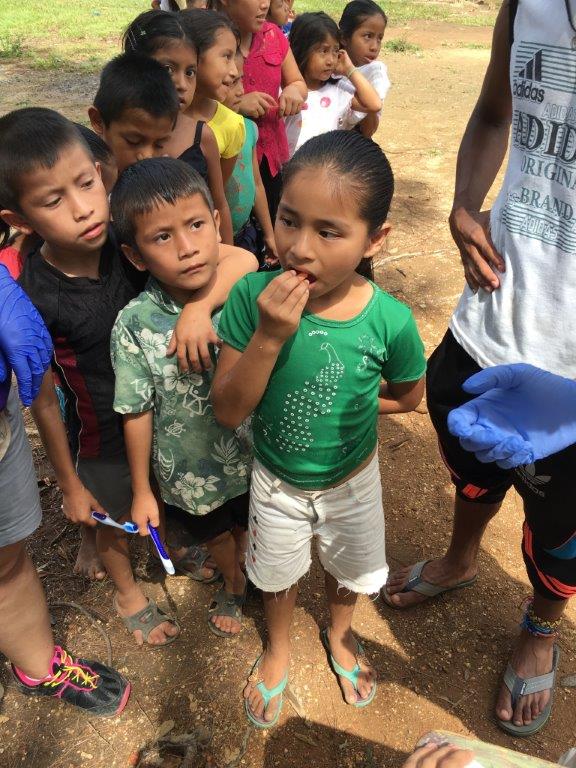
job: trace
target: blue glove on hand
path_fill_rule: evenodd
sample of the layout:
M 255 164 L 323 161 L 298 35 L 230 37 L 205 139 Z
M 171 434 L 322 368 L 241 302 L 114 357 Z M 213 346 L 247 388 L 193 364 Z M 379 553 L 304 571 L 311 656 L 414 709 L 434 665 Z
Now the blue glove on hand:
M 10 368 L 1 352 L 0 353 L 0 412 L 4 409 L 6 405 L 11 385 L 11 373 Z
M 495 462 L 501 467 L 507 469 L 532 463 L 562 450 L 576 442 L 576 382 L 526 364 L 513 364 L 484 369 L 467 380 L 462 387 L 465 391 L 480 396 L 448 413 L 448 430 L 460 440 L 462 447 L 474 453 L 479 461 L 486 463 Z
M 49 366 L 53 349 L 51 339 L 42 318 L 32 303 L 4 266 L 0 264 L 0 353 L 0 381 L 10 383 L 10 368 L 14 371 L 18 381 L 20 399 L 26 405 L 30 405 L 38 393 L 45 372 Z

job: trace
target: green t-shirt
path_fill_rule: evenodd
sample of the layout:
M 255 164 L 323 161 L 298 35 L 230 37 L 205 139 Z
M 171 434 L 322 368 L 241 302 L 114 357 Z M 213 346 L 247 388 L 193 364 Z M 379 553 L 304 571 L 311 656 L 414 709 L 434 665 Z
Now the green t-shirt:
M 253 151 L 256 145 L 258 137 L 258 130 L 256 124 L 244 116 L 244 122 L 246 133 L 246 138 L 236 161 L 232 174 L 226 184 L 225 193 L 230 209 L 234 236 L 235 236 L 246 223 L 254 206 L 256 191 L 253 167 Z
M 144 291 L 119 313 L 112 331 L 111 354 L 116 377 L 114 410 L 122 414 L 140 413 L 154 409 L 153 465 L 163 500 L 196 515 L 203 515 L 247 491 L 251 459 L 249 450 L 236 433 L 220 426 L 215 420 L 209 396 L 213 372 L 181 374 L 175 358 L 166 356 L 166 350 L 182 308 L 151 277 Z
M 253 422 L 255 455 L 271 471 L 283 480 L 303 489 L 320 489 L 334 484 L 348 475 L 375 449 L 377 439 L 378 393 L 382 378 L 391 383 L 416 381 L 425 373 L 426 365 L 422 344 L 410 309 L 373 284 L 373 296 L 360 314 L 347 321 L 329 320 L 304 312 L 298 330 L 283 346 L 262 399 L 255 411 Z M 277 273 L 258 273 L 245 276 L 234 286 L 224 307 L 219 326 L 219 337 L 233 348 L 244 351 L 258 324 L 257 297 Z

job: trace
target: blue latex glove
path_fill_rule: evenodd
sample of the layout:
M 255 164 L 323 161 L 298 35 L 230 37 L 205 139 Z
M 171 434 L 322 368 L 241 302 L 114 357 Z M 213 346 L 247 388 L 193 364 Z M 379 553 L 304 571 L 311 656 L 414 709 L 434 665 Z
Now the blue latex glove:
M 38 393 L 45 372 L 49 366 L 53 350 L 50 336 L 40 315 L 32 303 L 4 266 L 0 264 L 0 351 L 2 355 L 0 362 L 0 381 L 10 383 L 11 368 L 16 375 L 21 401 L 26 405 L 30 405 Z
M 0 412 L 4 409 L 6 405 L 11 385 L 11 372 L 10 368 L 1 352 L 0 353 Z
M 448 427 L 451 433 L 460 439 L 461 446 L 472 452 L 483 463 L 495 462 L 504 469 L 532 463 L 562 450 L 576 442 L 576 381 L 549 373 L 526 363 L 487 368 L 469 378 L 462 387 L 465 391 L 480 396 L 448 413 Z

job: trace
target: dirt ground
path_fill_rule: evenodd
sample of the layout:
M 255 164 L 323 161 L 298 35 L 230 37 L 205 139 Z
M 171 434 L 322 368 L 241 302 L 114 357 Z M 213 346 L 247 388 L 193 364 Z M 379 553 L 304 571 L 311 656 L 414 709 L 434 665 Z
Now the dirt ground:
M 354 625 L 380 675 L 377 700 L 364 711 L 345 706 L 317 635 L 327 619 L 320 568 L 316 563 L 303 585 L 295 620 L 290 702 L 286 701 L 279 727 L 266 735 L 247 728 L 240 693 L 249 667 L 260 652 L 263 635 L 263 613 L 257 598 L 248 603 L 244 632 L 235 640 L 218 640 L 206 630 L 205 610 L 212 589 L 179 577 L 163 579 L 139 543 L 133 560 L 149 594 L 176 612 L 184 630 L 180 641 L 164 650 L 137 649 L 111 610 L 112 584 L 91 584 L 71 574 L 78 533 L 61 519 L 58 494 L 38 453 L 46 523 L 30 545 L 51 602 L 73 601 L 95 612 L 111 641 L 114 663 L 134 682 L 131 700 L 121 719 L 90 720 L 53 702 L 24 700 L 16 693 L 5 668 L 0 675 L 8 690 L 0 710 L 0 766 L 42 768 L 116 768 L 141 765 L 273 768 L 398 768 L 420 734 L 435 727 L 456 731 L 552 760 L 576 741 L 575 692 L 558 686 L 551 724 L 541 733 L 525 742 L 511 739 L 498 730 L 492 719 L 494 699 L 521 613 L 521 602 L 529 592 L 520 552 L 522 508 L 513 492 L 482 543 L 480 578 L 476 587 L 407 612 L 395 612 L 377 601 L 361 598 Z M 447 228 L 457 147 L 487 64 L 490 29 L 416 23 L 397 32 L 423 48 L 421 53 L 386 55 L 393 87 L 387 101 L 379 137 L 396 173 L 396 193 L 391 219 L 395 229 L 379 269 L 379 283 L 413 308 L 429 354 L 440 340 L 463 285 L 462 271 Z M 385 496 L 388 550 L 391 564 L 409 563 L 441 552 L 449 535 L 452 511 L 450 483 L 438 455 L 433 431 L 424 405 L 417 413 L 381 420 L 380 458 Z M 82 119 L 96 83 L 95 76 L 31 72 L 8 64 L 0 72 L 1 111 L 31 103 L 55 107 Z M 106 643 L 93 625 L 74 608 L 54 607 L 56 636 L 76 651 L 106 659 Z M 576 610 L 571 607 L 563 626 L 561 676 L 575 671 Z M 161 736 L 173 743 L 161 763 L 152 747 Z M 199 745 L 196 756 L 183 763 L 176 744 Z

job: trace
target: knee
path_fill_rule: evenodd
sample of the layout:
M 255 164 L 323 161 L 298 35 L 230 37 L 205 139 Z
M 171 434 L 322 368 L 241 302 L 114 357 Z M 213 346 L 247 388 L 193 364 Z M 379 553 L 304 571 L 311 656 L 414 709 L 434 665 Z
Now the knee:
M 0 548 L 0 588 L 8 584 L 21 573 L 28 557 L 25 548 L 25 542 L 19 542 L 15 544 Z

